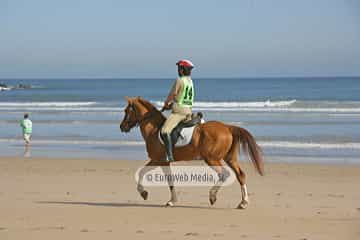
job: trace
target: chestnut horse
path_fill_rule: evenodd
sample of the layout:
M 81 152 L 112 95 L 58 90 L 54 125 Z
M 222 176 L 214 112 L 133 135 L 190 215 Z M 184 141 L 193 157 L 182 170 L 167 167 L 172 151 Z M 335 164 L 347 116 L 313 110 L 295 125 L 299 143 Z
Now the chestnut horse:
M 175 161 L 185 161 L 199 159 L 203 160 L 219 174 L 221 174 L 222 166 L 223 161 L 233 170 L 240 185 L 242 198 L 237 208 L 245 209 L 249 202 L 244 171 L 240 167 L 238 161 L 239 150 L 241 145 L 252 161 L 257 171 L 260 175 L 264 175 L 264 170 L 261 150 L 250 133 L 245 129 L 235 126 L 229 125 L 216 121 L 209 121 L 195 127 L 191 142 L 190 144 L 182 147 L 174 148 L 174 157 Z M 140 97 L 130 98 L 126 97 L 128 104 L 125 110 L 124 118 L 120 125 L 121 132 L 129 132 L 134 126 L 139 126 L 143 137 L 146 143 L 146 149 L 150 160 L 145 166 L 149 167 L 140 171 L 137 189 L 141 196 L 146 200 L 148 196 L 148 192 L 144 190 L 142 183 L 142 179 L 144 175 L 151 167 L 154 168 L 158 166 L 167 166 L 171 165 L 166 160 L 165 148 L 159 140 L 159 132 L 165 120 L 165 118 L 161 112 L 149 102 Z M 216 195 L 222 183 L 219 181 L 210 189 L 209 196 L 210 204 L 214 204 L 216 200 Z M 169 183 L 171 198 L 166 205 L 172 207 L 177 200 L 175 189 L 173 185 Z

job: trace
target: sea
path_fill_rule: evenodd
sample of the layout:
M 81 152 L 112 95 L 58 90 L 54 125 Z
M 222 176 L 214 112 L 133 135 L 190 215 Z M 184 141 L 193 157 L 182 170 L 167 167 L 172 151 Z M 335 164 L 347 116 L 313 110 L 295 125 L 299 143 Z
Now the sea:
M 202 111 L 206 121 L 216 120 L 245 128 L 252 133 L 263 150 L 266 161 L 299 161 L 341 163 L 360 163 L 360 77 L 293 77 L 291 78 L 194 78 L 195 92 L 195 104 L 192 111 Z M 134 128 L 130 133 L 120 133 L 119 124 L 123 117 L 126 104 L 125 96 L 141 96 L 152 103 L 160 109 L 176 76 L 174 78 L 148 79 L 0 79 L 0 83 L 10 86 L 9 90 L 0 91 L 0 156 L 29 157 L 119 159 L 148 160 L 144 143 L 138 128 Z M 33 124 L 32 147 L 25 150 L 19 123 L 25 113 L 29 113 Z M 29 88 L 10 88 L 20 84 Z

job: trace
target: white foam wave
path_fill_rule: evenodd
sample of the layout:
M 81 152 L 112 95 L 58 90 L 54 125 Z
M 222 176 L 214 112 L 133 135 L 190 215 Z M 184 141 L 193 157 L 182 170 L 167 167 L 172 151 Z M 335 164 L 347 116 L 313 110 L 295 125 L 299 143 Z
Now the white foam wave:
M 103 141 L 89 140 L 59 140 L 47 139 L 43 139 L 41 140 L 32 140 L 33 145 L 34 144 L 67 144 L 74 145 L 72 144 L 79 145 L 111 145 L 122 146 L 120 145 L 127 146 L 132 146 L 142 145 L 146 144 L 142 141 L 129 141 L 123 140 L 117 141 L 107 140 Z M 23 143 L 23 140 L 19 138 L 15 139 L 0 139 L 0 143 L 7 143 L 5 142 L 12 143 Z
M 8 91 L 12 89 L 8 87 L 0 87 L 0 91 Z
M 354 102 L 349 105 L 349 102 L 338 103 L 334 102 L 332 107 L 327 104 L 324 105 L 324 102 L 304 102 L 293 99 L 288 101 L 272 101 L 268 100 L 263 102 L 195 102 L 193 109 L 195 111 L 242 112 L 273 112 L 296 113 L 308 113 L 351 114 L 360 114 L 360 102 Z M 2 102 L 0 105 L 0 111 L 49 111 L 99 112 L 122 112 L 124 106 L 115 107 L 113 104 L 109 105 L 101 105 L 101 103 L 95 102 Z M 152 101 L 158 108 L 162 107 L 163 102 L 159 101 Z
M 0 103 L 0 107 L 65 107 L 84 106 L 89 106 L 97 104 L 96 102 L 2 102 L 4 103 Z
M 349 142 L 343 143 L 316 143 L 296 142 L 275 141 L 261 142 L 260 140 L 259 145 L 262 147 L 268 147 L 283 148 L 287 148 L 308 149 L 349 149 L 347 150 L 354 149 L 360 149 L 360 143 Z
M 195 102 L 193 107 L 196 108 L 241 108 L 247 107 L 252 108 L 256 108 L 277 107 L 286 107 L 290 106 L 296 102 L 296 98 L 292 100 L 286 101 L 269 101 L 271 100 L 256 102 Z M 154 103 L 158 106 L 162 106 L 164 102 L 157 101 Z
M 300 112 L 319 113 L 360 113 L 360 108 L 247 108 L 196 108 L 196 107 L 192 109 L 194 110 L 203 111 L 228 111 L 249 112 L 289 112 L 296 113 Z
M 329 106 L 329 103 L 320 101 L 318 102 L 299 102 L 295 99 L 287 101 L 272 101 L 268 100 L 263 102 L 201 102 L 195 102 L 192 110 L 199 111 L 226 111 L 249 112 L 290 112 L 295 113 L 299 112 L 320 113 L 360 113 L 360 102 L 345 102 L 341 103 L 337 102 L 332 102 L 333 106 Z M 159 108 L 164 104 L 159 101 L 154 102 Z M 351 103 L 351 106 L 345 105 Z
M 352 113 L 352 116 L 358 116 L 360 113 L 360 108 L 221 108 L 217 107 L 213 108 L 208 108 L 194 107 L 192 111 L 227 112 L 260 112 L 289 113 L 341 113 L 345 114 L 348 113 Z M 85 112 L 110 112 L 114 113 L 123 112 L 123 107 L 25 107 L 6 107 L 0 106 L 0 110 L 5 111 L 18 111 L 22 110 L 31 111 L 52 111 Z
M 258 144 L 264 148 L 268 147 L 275 148 L 303 149 L 329 149 L 338 150 L 360 150 L 360 142 L 327 143 L 321 142 L 302 142 L 280 141 L 259 141 Z M 87 145 L 105 145 L 128 146 L 141 146 L 145 144 L 143 140 L 131 140 L 133 141 L 123 140 L 118 141 L 112 140 L 69 140 L 65 140 L 44 139 L 40 140 L 33 140 L 32 142 L 35 144 L 64 144 Z M 0 139 L 0 143 L 21 143 L 24 141 L 20 138 L 14 139 Z
M 11 107 L 1 107 L 0 105 L 0 110 L 7 111 L 18 111 L 22 110 L 31 111 L 57 111 L 76 112 L 120 112 L 124 109 L 123 108 L 105 107 L 15 107 L 17 108 Z

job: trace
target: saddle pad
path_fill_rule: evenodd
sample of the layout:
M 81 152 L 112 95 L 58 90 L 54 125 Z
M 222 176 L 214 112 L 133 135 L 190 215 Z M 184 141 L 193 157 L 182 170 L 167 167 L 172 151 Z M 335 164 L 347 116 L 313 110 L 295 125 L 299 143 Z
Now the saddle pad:
M 195 126 L 191 126 L 193 127 L 183 128 L 181 131 L 181 132 L 180 136 L 175 144 L 175 147 L 181 147 L 187 145 L 191 142 L 192 137 Z M 159 133 L 158 137 L 161 143 L 164 145 L 163 141 L 162 140 L 160 134 L 160 130 Z

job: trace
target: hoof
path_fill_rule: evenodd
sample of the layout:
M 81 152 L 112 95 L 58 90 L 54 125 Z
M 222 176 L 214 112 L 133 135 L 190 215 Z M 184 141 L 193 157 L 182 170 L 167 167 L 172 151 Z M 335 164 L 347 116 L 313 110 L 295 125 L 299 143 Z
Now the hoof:
M 248 205 L 248 202 L 242 202 L 238 205 L 237 209 L 246 209 Z
M 142 198 L 145 200 L 147 200 L 148 196 L 148 192 L 147 191 L 143 191 L 141 194 Z
M 165 206 L 168 207 L 173 207 L 174 205 L 175 204 L 171 201 L 168 201 Z
M 211 196 L 210 195 L 209 200 L 211 205 L 213 205 L 216 201 L 217 200 L 215 195 Z

